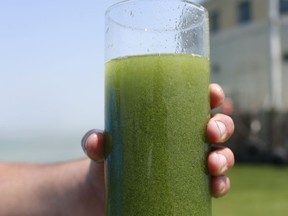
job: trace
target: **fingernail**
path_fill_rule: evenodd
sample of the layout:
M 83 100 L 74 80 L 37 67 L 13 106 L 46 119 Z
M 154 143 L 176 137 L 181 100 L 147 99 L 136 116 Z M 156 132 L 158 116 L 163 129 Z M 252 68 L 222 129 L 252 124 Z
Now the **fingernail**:
M 94 129 L 89 131 L 83 136 L 83 137 L 81 141 L 81 145 L 84 152 L 87 154 L 87 143 L 93 140 L 94 139 L 98 139 L 97 134 L 99 131 Z
M 87 147 L 86 149 L 87 144 L 87 140 L 89 136 L 86 136 L 86 135 L 82 138 L 81 142 L 81 146 L 86 155 L 87 155 Z
M 224 172 L 226 172 L 228 168 L 227 164 L 227 160 L 225 156 L 221 154 L 217 154 L 217 157 L 218 163 L 220 167 L 220 174 L 224 174 Z
M 98 138 L 97 134 L 94 133 L 89 136 L 88 137 L 85 144 L 86 150 L 87 148 L 87 144 L 92 142 L 95 143 L 96 143 L 96 149 L 97 147 L 97 143 L 98 145 L 97 140 L 98 142 Z
M 215 90 L 219 92 L 223 93 L 223 91 L 220 85 L 216 84 L 214 84 Z
M 219 184 L 219 192 L 220 194 L 224 194 L 226 190 L 226 181 L 223 179 L 222 179 Z
M 215 121 L 217 127 L 219 132 L 220 138 L 221 140 L 225 139 L 227 131 L 226 128 L 225 124 L 220 121 Z

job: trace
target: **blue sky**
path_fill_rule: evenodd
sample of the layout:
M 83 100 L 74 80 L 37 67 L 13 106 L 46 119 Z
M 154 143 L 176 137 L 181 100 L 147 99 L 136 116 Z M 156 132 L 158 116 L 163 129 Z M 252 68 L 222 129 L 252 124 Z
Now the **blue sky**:
M 1 102 L 0 113 L 0 131 L 13 130 L 28 130 L 57 129 L 70 130 L 93 127 L 103 128 L 103 82 L 104 20 L 104 12 L 109 5 L 118 1 L 107 0 L 99 1 L 86 0 L 82 1 L 70 0 L 51 0 L 47 1 L 31 0 L 0 0 L 0 98 Z

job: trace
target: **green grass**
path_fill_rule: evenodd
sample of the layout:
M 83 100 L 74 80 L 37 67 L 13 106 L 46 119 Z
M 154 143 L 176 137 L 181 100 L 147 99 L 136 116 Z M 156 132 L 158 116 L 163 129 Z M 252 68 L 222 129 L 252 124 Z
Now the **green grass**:
M 231 180 L 231 190 L 225 197 L 217 199 L 213 199 L 213 216 L 279 216 L 288 215 L 288 167 L 260 166 L 238 165 L 228 174 Z

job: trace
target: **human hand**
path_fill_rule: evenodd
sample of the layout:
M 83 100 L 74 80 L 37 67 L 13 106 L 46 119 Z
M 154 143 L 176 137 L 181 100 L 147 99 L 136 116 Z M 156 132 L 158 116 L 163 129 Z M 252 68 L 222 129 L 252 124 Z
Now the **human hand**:
M 234 156 L 230 148 L 213 145 L 212 149 L 208 157 L 207 166 L 210 174 L 212 178 L 211 183 L 211 194 L 215 197 L 220 197 L 226 194 L 230 188 L 230 180 L 225 174 L 228 170 L 232 168 L 234 164 Z M 83 149 L 90 159 L 92 159 L 91 166 L 91 180 L 95 182 L 93 183 L 97 189 L 95 190 L 103 202 L 104 206 L 105 195 L 104 174 L 104 136 L 102 132 L 97 130 L 91 130 L 82 138 L 82 145 Z M 218 113 L 211 117 L 207 125 L 207 137 L 210 143 L 220 144 L 228 140 L 234 130 L 234 124 L 232 119 L 227 115 Z M 217 84 L 210 84 L 209 89 L 211 110 L 212 109 L 219 107 L 225 99 L 224 93 L 221 87 Z
M 229 148 L 217 145 L 213 145 L 210 154 L 209 153 L 207 164 L 209 172 L 212 178 L 211 181 L 211 190 L 212 196 L 216 197 L 220 197 L 224 195 L 229 191 L 230 187 L 230 181 L 229 177 L 225 176 L 225 173 L 233 167 L 235 161 L 233 152 Z M 228 140 L 234 131 L 234 123 L 232 119 L 228 116 L 224 114 L 218 113 L 211 117 L 207 125 L 207 137 L 210 143 L 219 144 L 223 143 Z M 225 101 L 225 96 L 222 88 L 217 84 L 210 84 L 209 88 L 210 98 L 210 104 L 212 110 L 220 106 Z

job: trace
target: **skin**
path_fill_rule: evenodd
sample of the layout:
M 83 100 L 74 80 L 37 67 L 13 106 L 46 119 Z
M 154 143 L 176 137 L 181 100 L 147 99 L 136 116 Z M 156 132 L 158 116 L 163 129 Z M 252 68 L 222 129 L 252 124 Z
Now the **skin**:
M 1 216 L 64 216 L 68 215 L 73 216 L 104 216 L 105 202 L 105 188 L 104 173 L 105 169 L 104 156 L 104 137 L 102 132 L 95 130 L 91 130 L 82 138 L 82 145 L 83 149 L 90 159 L 75 160 L 62 163 L 48 164 L 3 163 L 0 163 L 0 185 L 1 197 L 0 208 Z M 226 194 L 230 188 L 230 179 L 224 174 L 234 166 L 234 156 L 230 149 L 214 145 L 213 149 L 209 155 L 207 161 L 209 171 L 212 177 L 211 186 L 211 194 L 215 197 L 220 197 Z M 207 126 L 207 138 L 211 143 L 220 144 L 224 142 L 230 137 L 234 130 L 234 124 L 232 120 L 229 116 L 222 114 L 215 114 L 210 119 Z M 210 102 L 212 109 L 219 107 L 225 98 L 222 88 L 216 84 L 211 84 L 209 89 L 211 101 Z

